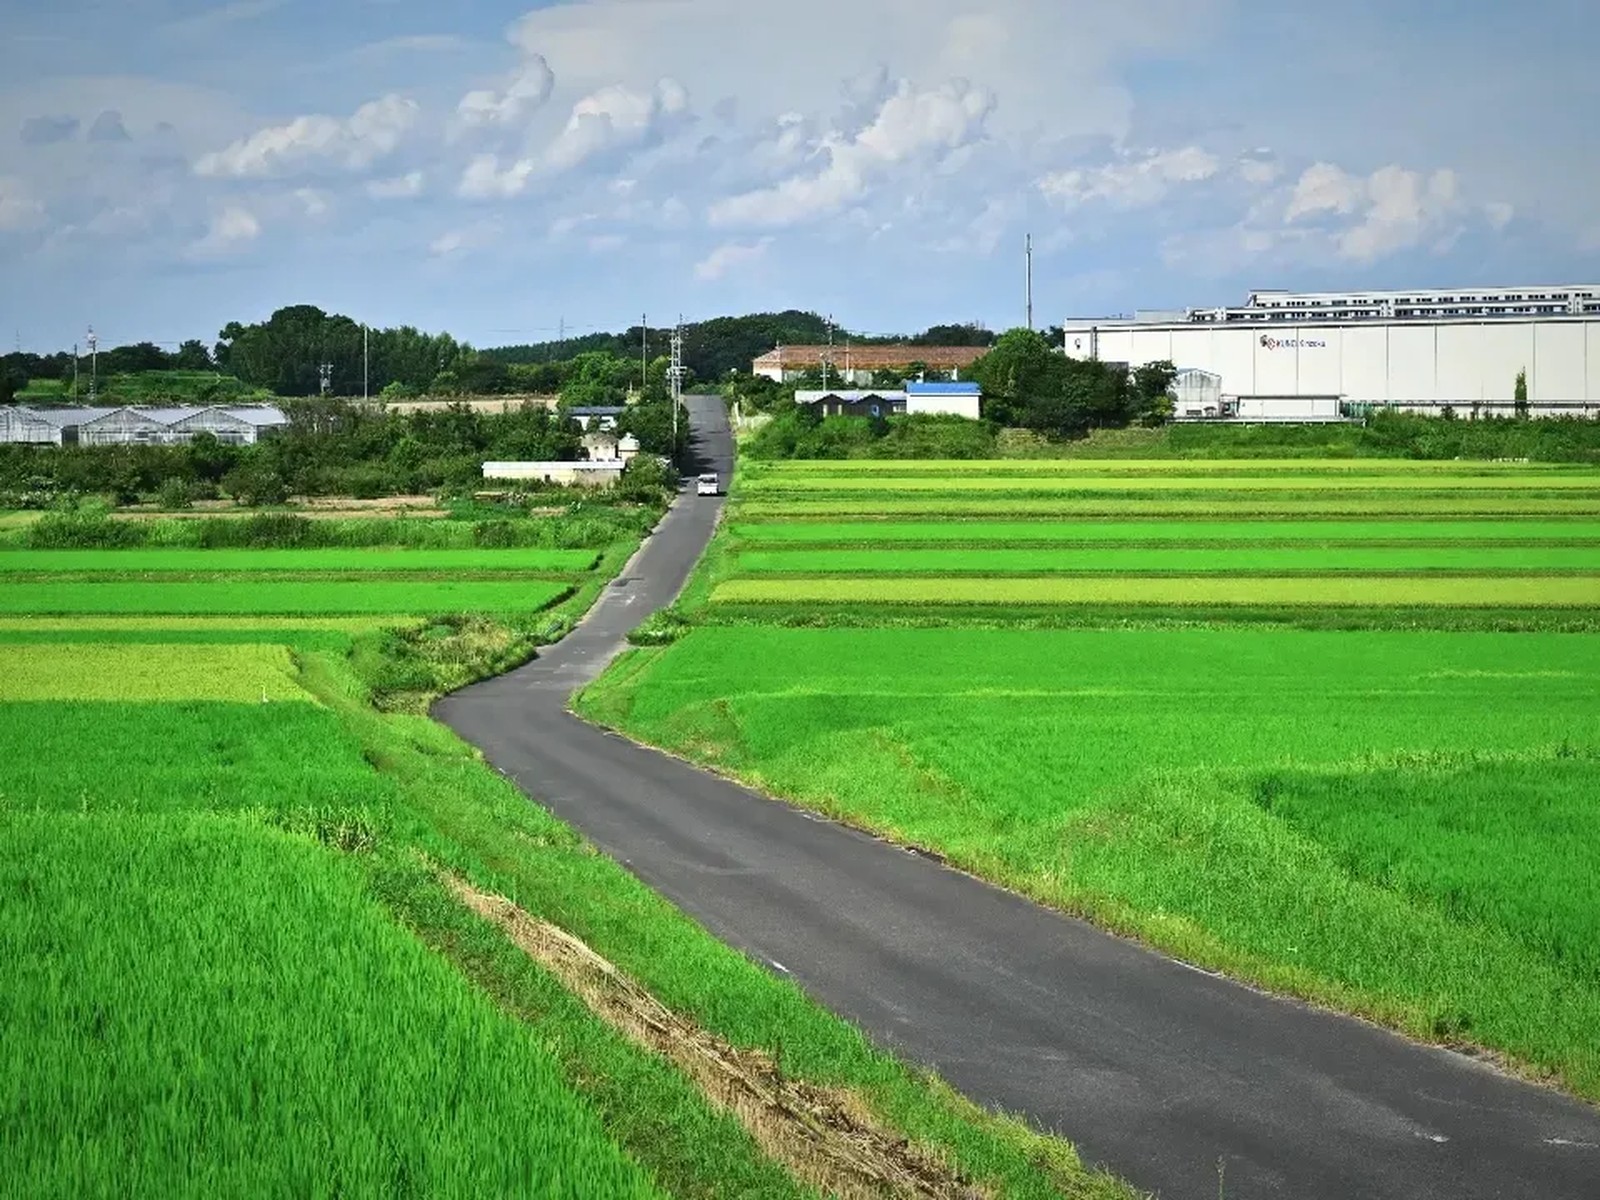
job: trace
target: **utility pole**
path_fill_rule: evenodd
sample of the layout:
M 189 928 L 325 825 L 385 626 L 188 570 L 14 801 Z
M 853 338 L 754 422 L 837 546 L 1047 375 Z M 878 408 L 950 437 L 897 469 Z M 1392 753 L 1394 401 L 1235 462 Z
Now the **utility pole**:
M 682 319 L 680 313 L 671 337 L 671 364 L 669 370 L 669 376 L 673 423 L 672 444 L 674 461 L 677 457 L 678 443 L 678 412 L 681 400 L 683 368 L 682 359 Z
M 1033 331 L 1032 266 L 1031 233 L 1026 235 L 1025 248 L 1025 303 L 1027 328 Z
M 80 349 L 79 344 L 74 343 L 73 366 L 73 382 L 72 389 L 73 403 L 77 402 L 79 391 L 79 369 Z
M 565 326 L 564 315 L 559 318 L 558 325 L 558 359 L 564 359 Z
M 97 337 L 91 325 L 86 336 L 86 340 L 91 356 L 91 380 L 89 394 L 89 404 L 93 407 L 97 398 Z
M 828 373 L 833 359 L 833 339 L 834 325 L 831 313 L 826 320 L 827 336 L 827 348 L 823 357 L 822 366 L 822 390 L 826 391 L 828 387 Z
M 647 351 L 648 339 L 647 324 L 647 314 L 641 314 L 641 400 L 643 400 L 647 387 L 648 362 Z
M 368 327 L 363 323 L 363 400 L 365 404 L 369 399 L 369 334 Z

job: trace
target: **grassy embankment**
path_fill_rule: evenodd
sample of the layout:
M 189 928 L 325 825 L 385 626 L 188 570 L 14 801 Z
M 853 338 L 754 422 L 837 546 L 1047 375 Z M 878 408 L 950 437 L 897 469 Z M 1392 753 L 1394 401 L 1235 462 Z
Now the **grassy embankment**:
M 800 464 L 740 469 L 733 514 L 677 610 L 653 626 L 672 645 L 637 650 L 582 696 L 582 711 L 856 824 L 938 851 L 962 866 L 1197 962 L 1387 1023 L 1421 1038 L 1492 1049 L 1591 1098 L 1599 1098 L 1600 900 L 1593 887 L 1600 779 L 1600 569 L 1593 559 L 1600 476 L 1584 470 L 1477 464 L 1307 463 L 1017 464 Z M 931 515 L 952 504 L 976 520 L 908 519 L 904 505 L 913 495 Z M 1100 506 L 1115 502 L 1103 522 L 1061 503 Z M 1558 521 L 1539 503 L 1560 495 L 1569 507 Z M 1347 519 L 1353 504 L 1383 518 Z

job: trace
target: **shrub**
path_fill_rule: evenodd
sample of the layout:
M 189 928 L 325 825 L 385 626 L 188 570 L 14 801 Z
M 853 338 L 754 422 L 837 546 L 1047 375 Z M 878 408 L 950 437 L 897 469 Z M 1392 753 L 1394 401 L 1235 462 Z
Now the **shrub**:
M 157 503 L 162 510 L 173 511 L 192 508 L 193 496 L 191 488 L 187 480 L 174 476 L 164 480 L 157 492 Z
M 272 470 L 253 467 L 241 467 L 230 472 L 222 481 L 222 488 L 240 504 L 251 507 L 284 503 L 288 497 L 288 489 L 282 477 Z

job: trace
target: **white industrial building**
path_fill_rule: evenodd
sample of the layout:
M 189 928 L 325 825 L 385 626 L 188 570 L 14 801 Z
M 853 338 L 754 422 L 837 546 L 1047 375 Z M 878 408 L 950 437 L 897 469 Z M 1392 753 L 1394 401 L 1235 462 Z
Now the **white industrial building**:
M 1252 292 L 1242 307 L 1135 313 L 1133 317 L 1066 320 L 1063 349 L 1070 356 L 1138 366 L 1167 360 L 1180 370 L 1174 386 L 1177 419 L 1318 421 L 1343 419 L 1374 406 L 1437 414 L 1448 408 L 1463 417 L 1514 414 L 1516 377 L 1525 372 L 1529 413 L 1544 416 L 1600 416 L 1600 285 L 1328 293 Z
M 188 443 L 197 433 L 210 433 L 223 443 L 239 445 L 255 444 L 265 432 L 287 425 L 288 417 L 274 405 L 200 406 L 164 408 L 139 406 L 109 407 L 66 406 L 37 408 L 21 405 L 0 407 L 0 442 L 48 445 L 167 445 Z

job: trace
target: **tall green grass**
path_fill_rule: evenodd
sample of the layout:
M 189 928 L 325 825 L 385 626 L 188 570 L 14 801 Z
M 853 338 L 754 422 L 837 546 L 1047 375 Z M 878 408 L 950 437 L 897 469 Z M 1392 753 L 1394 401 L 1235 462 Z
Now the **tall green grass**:
M 0 996 L 0 1147 L 8 1189 L 27 1196 L 424 1195 L 647 1196 L 657 1194 L 644 1173 L 615 1147 L 592 1112 L 568 1089 L 540 1042 L 385 916 L 352 869 L 332 860 L 319 844 L 239 819 L 204 814 L 157 818 L 0 814 L 0 893 L 27 899 L 0 907 L 0 957 L 9 964 Z
M 1421 1036 L 1486 1043 L 1557 1074 L 1583 1093 L 1600 1098 L 1600 956 L 1600 873 L 1592 869 L 1600 831 L 1599 641 L 1585 635 L 1307 632 L 1225 629 L 1180 631 L 786 630 L 752 627 L 696 629 L 665 650 L 645 652 L 583 694 L 583 709 L 646 740 L 713 761 L 745 779 L 854 822 L 943 852 L 962 866 L 1200 961 L 1391 1022 Z
M 1154 493 L 1133 497 L 1118 495 L 1088 496 L 1038 493 L 1026 496 L 987 494 L 907 495 L 886 491 L 827 498 L 777 493 L 735 496 L 734 513 L 741 520 L 858 519 L 864 516 L 1077 519 L 1103 517 L 1222 519 L 1340 517 L 1600 517 L 1600 498 L 1567 496 L 1553 497 L 1511 493 L 1432 496 L 1397 490 L 1383 494 L 1294 496 L 1265 492 L 1219 492 L 1196 498 Z

